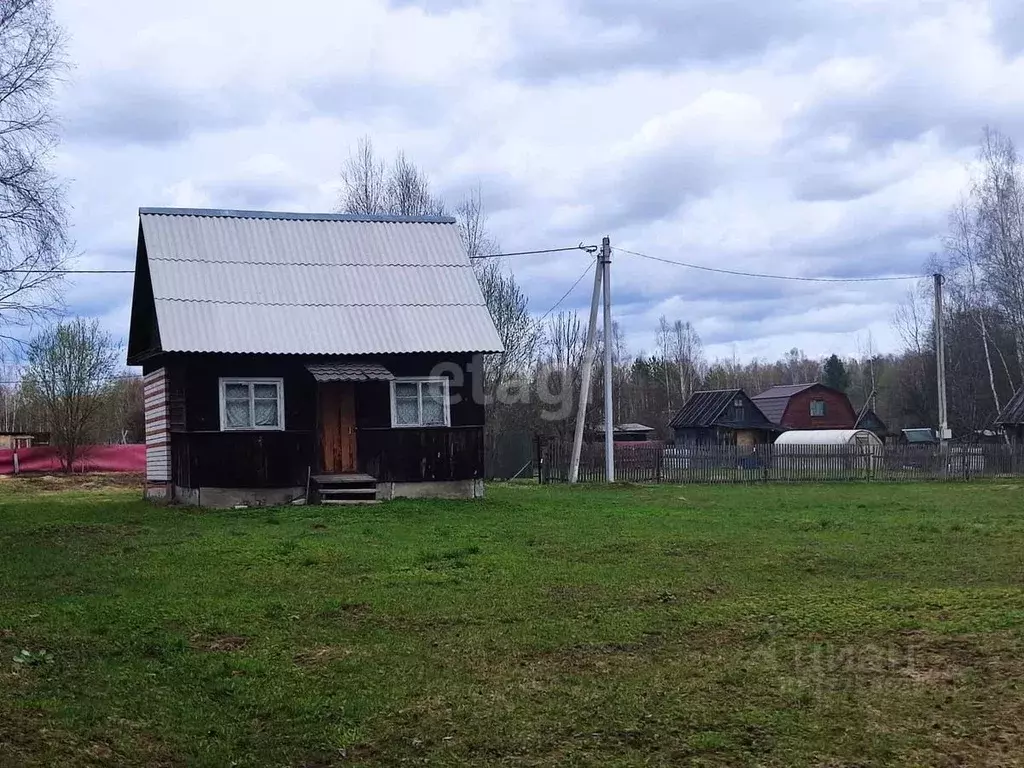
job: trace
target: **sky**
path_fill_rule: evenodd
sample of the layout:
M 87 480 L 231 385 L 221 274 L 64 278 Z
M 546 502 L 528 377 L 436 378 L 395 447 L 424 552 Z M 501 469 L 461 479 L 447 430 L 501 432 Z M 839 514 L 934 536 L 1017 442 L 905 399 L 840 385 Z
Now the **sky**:
M 965 190 L 982 127 L 988 124 L 1015 138 L 1024 135 L 1024 8 L 1018 0 L 427 0 L 244 0 L 178 0 L 171 4 L 117 0 L 54 0 L 57 18 L 67 31 L 74 70 L 56 100 L 64 131 L 54 170 L 67 180 L 79 268 L 133 268 L 140 206 L 179 206 L 324 212 L 338 207 L 340 168 L 360 137 L 370 136 L 382 155 L 402 149 L 429 174 L 437 192 L 452 201 L 478 189 L 502 251 L 517 251 L 597 243 L 606 234 L 614 246 L 663 258 L 739 270 L 793 275 L 858 277 L 921 273 L 931 254 L 940 250 L 950 208 Z M 890 318 L 913 282 L 834 284 L 769 281 L 700 272 L 615 251 L 612 268 L 614 314 L 634 352 L 652 351 L 658 317 L 693 322 L 710 357 L 775 359 L 795 346 L 814 356 L 897 349 Z M 131 275 L 78 275 L 67 287 L 68 312 L 98 318 L 117 337 L 127 337 Z M 506 259 L 538 315 L 546 312 L 583 272 L 588 256 L 572 253 Z M 585 312 L 590 290 L 585 279 L 563 306 Z

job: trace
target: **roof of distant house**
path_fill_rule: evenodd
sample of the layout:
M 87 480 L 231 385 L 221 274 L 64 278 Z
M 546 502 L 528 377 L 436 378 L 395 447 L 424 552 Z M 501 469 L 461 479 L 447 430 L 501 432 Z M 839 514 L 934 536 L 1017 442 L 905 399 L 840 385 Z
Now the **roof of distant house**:
M 140 209 L 140 244 L 136 278 L 136 301 L 151 291 L 161 351 L 345 355 L 432 352 L 500 352 L 503 348 L 453 218 L 370 216 L 189 209 L 145 208 Z M 133 331 L 137 320 L 133 306 Z
M 938 442 L 935 433 L 931 428 L 910 428 L 902 430 L 902 434 L 908 443 L 931 443 Z
M 743 390 L 737 389 L 695 391 L 684 405 L 676 414 L 670 423 L 671 428 L 702 428 L 712 426 L 722 413 Z
M 1003 425 L 1014 425 L 1024 423 L 1024 386 L 1015 393 L 1015 394 L 1002 410 L 996 420 L 996 424 Z
M 777 424 L 781 422 L 790 399 L 794 396 L 814 387 L 823 386 L 820 382 L 812 382 L 808 383 L 774 386 L 751 398 L 757 405 L 768 419 Z

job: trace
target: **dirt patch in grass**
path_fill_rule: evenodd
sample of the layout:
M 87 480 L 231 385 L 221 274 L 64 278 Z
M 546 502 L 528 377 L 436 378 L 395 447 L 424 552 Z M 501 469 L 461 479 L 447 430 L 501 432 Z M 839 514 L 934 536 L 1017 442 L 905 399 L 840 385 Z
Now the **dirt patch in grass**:
M 15 476 L 0 476 L 0 480 L 5 490 L 24 493 L 41 492 L 60 492 L 82 490 L 98 490 L 136 488 L 143 489 L 145 482 L 145 475 L 130 473 L 87 473 L 83 474 L 28 474 Z
M 242 636 L 230 635 L 221 635 L 213 636 L 195 635 L 190 638 L 190 645 L 195 650 L 203 652 L 234 652 L 244 649 L 250 642 L 248 638 Z

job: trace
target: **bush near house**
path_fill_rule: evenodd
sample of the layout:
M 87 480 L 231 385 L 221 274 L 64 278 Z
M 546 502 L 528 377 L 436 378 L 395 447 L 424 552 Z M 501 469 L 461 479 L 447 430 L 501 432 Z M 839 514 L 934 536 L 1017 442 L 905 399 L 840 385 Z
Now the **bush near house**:
M 1021 484 L 865 486 L 671 487 L 491 487 L 483 502 L 396 502 L 372 508 L 248 509 L 202 514 L 141 503 L 137 490 L 4 479 L 0 492 L 0 765 L 494 765 L 1014 765 L 1024 753 L 1024 670 Z

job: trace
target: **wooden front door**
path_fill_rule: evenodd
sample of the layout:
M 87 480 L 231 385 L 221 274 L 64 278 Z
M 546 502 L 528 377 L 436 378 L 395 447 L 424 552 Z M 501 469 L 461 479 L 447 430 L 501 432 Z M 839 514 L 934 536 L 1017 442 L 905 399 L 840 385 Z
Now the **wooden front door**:
M 327 473 L 353 473 L 357 471 L 356 457 L 357 455 L 354 384 L 350 382 L 325 382 L 320 385 L 320 407 L 321 441 L 323 471 Z

